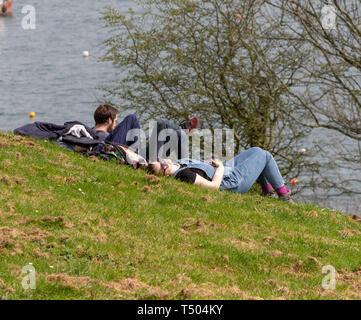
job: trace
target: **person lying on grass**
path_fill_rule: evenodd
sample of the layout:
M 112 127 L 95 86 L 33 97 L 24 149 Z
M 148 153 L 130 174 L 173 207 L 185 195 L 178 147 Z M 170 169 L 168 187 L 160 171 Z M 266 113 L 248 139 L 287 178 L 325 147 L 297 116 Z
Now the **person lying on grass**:
M 150 163 L 148 170 L 154 173 L 175 178 L 185 182 L 198 185 L 209 189 L 226 190 L 243 194 L 249 191 L 256 181 L 261 185 L 265 196 L 273 196 L 278 195 L 279 200 L 294 203 L 291 197 L 291 191 L 287 189 L 274 158 L 269 152 L 258 147 L 254 147 L 242 152 L 234 158 L 223 164 L 222 161 L 215 159 L 210 163 L 203 161 L 188 159 L 181 159 L 175 162 L 169 159 L 161 159 L 158 161 Z

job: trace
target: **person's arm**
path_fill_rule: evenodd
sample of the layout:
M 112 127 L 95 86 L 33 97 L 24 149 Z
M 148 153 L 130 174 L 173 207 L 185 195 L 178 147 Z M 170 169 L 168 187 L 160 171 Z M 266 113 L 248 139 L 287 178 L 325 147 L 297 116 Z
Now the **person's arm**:
M 209 189 L 214 189 L 218 190 L 221 184 L 223 179 L 224 169 L 223 163 L 219 160 L 213 159 L 212 164 L 215 168 L 215 173 L 213 177 L 212 181 L 210 181 L 204 178 L 197 174 L 196 177 L 195 184 Z

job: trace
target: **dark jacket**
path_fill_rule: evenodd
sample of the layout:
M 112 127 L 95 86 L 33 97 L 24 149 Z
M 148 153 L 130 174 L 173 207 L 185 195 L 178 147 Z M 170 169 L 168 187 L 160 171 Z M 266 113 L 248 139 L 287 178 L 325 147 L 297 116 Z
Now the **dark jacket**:
M 55 140 L 64 135 L 69 131 L 72 126 L 77 125 L 83 125 L 92 137 L 97 140 L 100 138 L 98 134 L 95 130 L 88 127 L 82 123 L 77 121 L 73 121 L 71 122 L 67 122 L 62 125 L 57 125 L 52 123 L 40 122 L 36 122 L 28 124 L 14 130 L 14 133 L 20 135 L 25 136 L 29 136 L 41 139 Z

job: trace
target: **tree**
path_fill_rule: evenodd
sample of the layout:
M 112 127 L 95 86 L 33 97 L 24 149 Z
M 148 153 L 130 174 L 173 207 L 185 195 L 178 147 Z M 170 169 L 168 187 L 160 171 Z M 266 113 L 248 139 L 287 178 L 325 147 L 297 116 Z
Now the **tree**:
M 267 38 L 274 30 L 280 28 L 279 22 L 270 21 L 264 11 L 265 0 L 247 0 L 243 1 L 229 0 L 147 0 L 142 2 L 143 13 L 135 14 L 133 10 L 126 16 L 109 7 L 103 14 L 110 36 L 104 43 L 106 51 L 103 61 L 110 61 L 118 68 L 121 79 L 104 88 L 105 98 L 109 101 L 119 100 L 120 110 L 137 110 L 144 121 L 158 117 L 166 117 L 173 120 L 183 120 L 193 115 L 199 116 L 203 126 L 211 129 L 222 128 L 234 128 L 236 143 L 235 149 L 257 146 L 267 149 L 275 155 L 284 174 L 290 177 L 295 177 L 304 173 L 317 170 L 317 165 L 309 163 L 298 151 L 304 138 L 308 132 L 306 128 L 294 120 L 301 111 L 296 107 L 297 97 L 288 93 L 299 86 L 302 79 L 298 77 L 298 72 L 309 58 L 307 53 L 300 50 L 303 45 L 296 42 Z
M 283 27 L 276 30 L 271 36 L 278 41 L 282 39 L 295 42 L 303 45 L 302 51 L 310 51 L 309 60 L 300 71 L 304 76 L 302 97 L 297 104 L 306 117 L 296 119 L 303 125 L 315 129 L 320 128 L 327 130 L 325 135 L 333 138 L 323 142 L 320 146 L 320 153 L 333 168 L 332 174 L 322 177 L 322 187 L 327 186 L 332 195 L 350 194 L 361 195 L 361 177 L 360 173 L 361 152 L 361 0 L 332 0 L 328 1 L 306 0 L 271 0 L 267 2 L 272 9 L 283 11 L 284 21 Z

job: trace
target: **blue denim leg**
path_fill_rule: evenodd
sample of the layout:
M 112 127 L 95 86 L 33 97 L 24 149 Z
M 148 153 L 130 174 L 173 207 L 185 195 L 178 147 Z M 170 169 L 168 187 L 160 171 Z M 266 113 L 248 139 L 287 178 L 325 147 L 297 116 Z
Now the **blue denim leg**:
M 127 135 L 129 131 L 133 129 L 138 130 L 140 129 L 140 125 L 138 120 L 136 116 L 133 114 L 126 116 L 123 120 L 109 135 L 106 139 L 105 142 L 112 142 L 124 145 L 129 146 L 133 145 L 133 148 L 137 149 L 138 148 L 139 140 L 139 131 L 137 136 L 135 137 L 133 141 L 128 141 L 127 139 Z
M 233 159 L 225 163 L 225 174 L 219 190 L 227 190 L 242 194 L 248 192 L 252 186 L 260 177 L 271 184 L 274 189 L 281 187 L 285 183 L 280 173 L 276 163 L 273 157 L 269 152 L 257 147 L 253 147 L 241 153 Z

